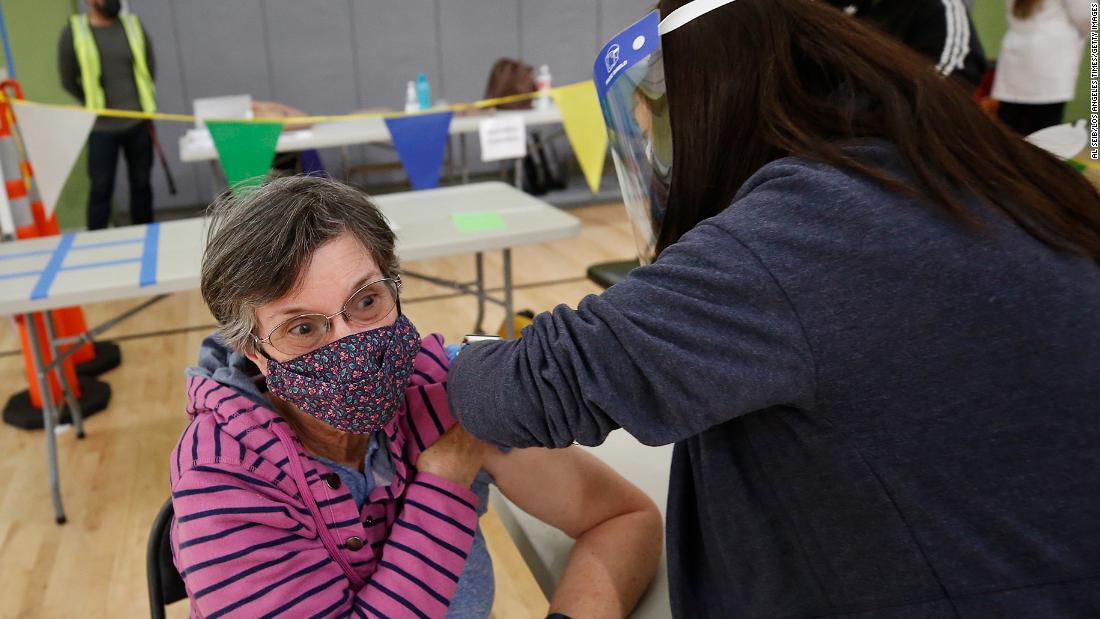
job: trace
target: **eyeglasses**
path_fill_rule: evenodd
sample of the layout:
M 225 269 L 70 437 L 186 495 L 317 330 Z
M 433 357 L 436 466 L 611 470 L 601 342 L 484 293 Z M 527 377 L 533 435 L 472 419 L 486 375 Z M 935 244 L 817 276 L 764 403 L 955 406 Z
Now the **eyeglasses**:
M 282 353 L 294 357 L 313 351 L 325 344 L 332 330 L 332 318 L 341 315 L 351 328 L 362 331 L 378 325 L 392 313 L 397 303 L 401 281 L 398 277 L 380 279 L 368 283 L 356 290 L 345 302 L 339 311 L 330 315 L 315 313 L 303 314 L 288 319 L 275 326 L 264 339 L 254 336 L 258 344 L 267 344 Z

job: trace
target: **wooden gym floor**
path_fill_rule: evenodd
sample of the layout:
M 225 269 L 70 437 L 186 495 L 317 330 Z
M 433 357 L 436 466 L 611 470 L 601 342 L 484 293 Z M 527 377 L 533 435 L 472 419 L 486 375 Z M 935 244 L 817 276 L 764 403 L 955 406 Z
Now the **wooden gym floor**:
M 52 515 L 42 433 L 0 427 L 0 618 L 45 617 L 148 617 L 145 563 L 146 541 L 153 518 L 169 494 L 167 458 L 185 424 L 184 369 L 194 361 L 200 342 L 214 323 L 196 290 L 171 296 L 105 334 L 122 347 L 123 366 L 102 376 L 114 390 L 110 408 L 86 421 L 87 438 L 79 442 L 71 431 L 59 436 L 62 487 L 69 523 L 57 526 Z M 615 204 L 570 210 L 584 222 L 580 237 L 566 241 L 519 248 L 513 251 L 516 308 L 545 311 L 562 302 L 573 306 L 586 295 L 600 291 L 585 278 L 585 268 L 594 263 L 632 257 L 635 248 L 622 206 Z M 546 601 L 494 513 L 481 520 L 496 566 L 497 588 L 494 618 L 545 617 Z M 474 299 L 410 278 L 405 289 L 403 307 L 422 333 L 439 332 L 454 343 L 472 328 L 477 309 Z M 27 386 L 16 332 L 7 318 L 0 321 L 0 404 Z M 406 269 L 454 279 L 473 278 L 473 257 L 462 257 L 406 263 Z M 141 301 L 136 299 L 85 306 L 89 326 L 97 325 Z M 500 253 L 486 254 L 486 274 L 489 287 L 501 286 Z M 484 325 L 491 331 L 502 323 L 503 310 L 490 304 Z M 169 617 L 187 617 L 187 601 L 169 607 Z

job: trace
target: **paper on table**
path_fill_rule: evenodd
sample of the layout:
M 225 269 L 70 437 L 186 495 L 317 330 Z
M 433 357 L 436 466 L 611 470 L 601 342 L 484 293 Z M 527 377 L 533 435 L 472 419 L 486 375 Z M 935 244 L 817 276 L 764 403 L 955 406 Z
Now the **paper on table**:
M 288 131 L 284 131 L 281 137 L 290 141 L 312 139 L 314 136 L 314 132 L 310 129 L 299 129 L 301 130 Z
M 491 212 L 486 211 L 480 212 L 457 213 L 452 215 L 453 224 L 456 230 L 463 233 L 497 230 L 503 230 L 507 227 L 501 215 L 497 212 Z
M 519 114 L 503 114 L 499 116 L 487 118 L 479 122 L 479 133 L 482 161 L 488 162 L 492 161 L 518 159 L 526 156 L 526 130 L 524 117 Z

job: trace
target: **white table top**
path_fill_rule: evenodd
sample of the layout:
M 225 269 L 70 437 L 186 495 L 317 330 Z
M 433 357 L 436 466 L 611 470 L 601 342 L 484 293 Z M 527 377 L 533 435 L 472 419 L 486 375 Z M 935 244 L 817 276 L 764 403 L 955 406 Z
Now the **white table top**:
M 205 242 L 206 221 L 203 217 L 153 224 L 73 233 L 59 236 L 0 244 L 0 315 L 24 313 L 104 301 L 176 292 L 198 288 L 201 256 Z M 568 238 L 579 234 L 580 220 L 540 200 L 498 181 L 430 190 L 383 195 L 373 198 L 396 230 L 398 256 L 404 261 L 495 250 Z M 454 214 L 497 213 L 504 224 L 504 228 L 463 232 L 455 229 Z
M 390 134 L 382 118 L 365 119 L 320 123 L 308 129 L 284 131 L 277 142 L 276 153 L 317 148 L 324 148 L 367 143 L 390 143 Z M 450 134 L 454 135 L 478 132 L 481 121 L 495 116 L 522 115 L 527 126 L 534 126 L 561 123 L 561 114 L 555 105 L 545 110 L 498 111 L 493 115 L 486 114 L 454 117 L 450 126 Z M 179 139 L 180 159 L 185 162 L 191 162 L 217 159 L 217 153 L 209 133 L 203 129 L 192 129 Z

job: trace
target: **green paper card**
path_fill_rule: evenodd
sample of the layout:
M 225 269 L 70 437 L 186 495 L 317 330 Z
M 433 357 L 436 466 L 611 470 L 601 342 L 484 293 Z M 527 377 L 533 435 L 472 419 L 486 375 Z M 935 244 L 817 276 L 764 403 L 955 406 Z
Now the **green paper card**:
M 500 214 L 496 212 L 471 212 L 453 214 L 452 218 L 455 229 L 459 232 L 466 233 L 499 230 L 506 229 L 506 225 Z
M 266 177 L 274 159 L 276 144 L 282 131 L 282 123 L 265 123 L 207 120 L 205 123 L 213 140 L 229 186 L 237 194 L 243 189 L 261 184 Z

